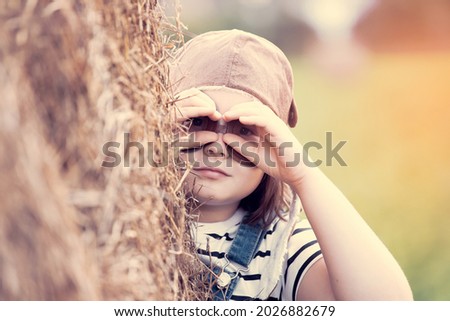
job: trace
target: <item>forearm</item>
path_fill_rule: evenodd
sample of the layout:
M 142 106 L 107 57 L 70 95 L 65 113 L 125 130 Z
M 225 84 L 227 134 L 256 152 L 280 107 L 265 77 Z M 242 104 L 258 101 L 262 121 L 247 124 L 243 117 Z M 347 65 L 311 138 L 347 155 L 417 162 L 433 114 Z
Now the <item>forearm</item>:
M 306 168 L 301 180 L 293 185 L 294 190 L 299 196 L 306 214 L 318 239 L 328 269 L 330 281 L 336 300 L 403 300 L 412 299 L 411 290 L 404 274 L 395 259 L 342 193 L 318 168 Z

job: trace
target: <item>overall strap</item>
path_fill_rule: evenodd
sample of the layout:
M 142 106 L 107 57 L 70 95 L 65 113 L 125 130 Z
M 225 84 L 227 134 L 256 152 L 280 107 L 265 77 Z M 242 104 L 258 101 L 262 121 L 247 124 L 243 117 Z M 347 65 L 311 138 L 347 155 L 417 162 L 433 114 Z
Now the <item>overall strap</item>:
M 264 230 L 260 225 L 250 225 L 242 223 L 238 229 L 237 233 L 233 241 L 227 256 L 229 260 L 243 266 L 247 268 L 253 258 L 254 255 L 258 249 L 262 238 L 262 234 Z
M 217 301 L 229 300 L 236 286 L 239 279 L 238 275 L 242 271 L 247 271 L 250 264 L 259 247 L 264 235 L 264 228 L 259 225 L 250 225 L 241 223 L 229 251 L 225 256 L 226 264 L 224 267 L 215 267 L 213 271 L 217 278 L 212 287 L 213 295 L 213 299 Z

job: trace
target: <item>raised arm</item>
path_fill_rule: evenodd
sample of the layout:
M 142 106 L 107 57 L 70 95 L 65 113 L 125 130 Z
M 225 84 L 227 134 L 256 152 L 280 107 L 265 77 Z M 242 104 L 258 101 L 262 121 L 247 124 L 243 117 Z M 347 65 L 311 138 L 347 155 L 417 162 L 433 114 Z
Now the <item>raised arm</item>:
M 334 298 L 338 300 L 412 300 L 411 290 L 407 280 L 402 270 L 392 255 L 343 194 L 323 173 L 319 168 L 305 168 L 301 179 L 291 185 L 300 198 L 308 219 L 317 237 L 322 250 L 324 259 L 316 263 L 306 274 L 298 293 L 298 299 L 330 299 Z
M 316 167 L 309 167 L 302 161 L 303 147 L 282 120 L 276 116 L 272 110 L 257 101 L 236 106 L 223 115 L 226 121 L 237 119 L 243 124 L 257 126 L 262 143 L 255 147 L 246 150 L 259 155 L 258 167 L 268 174 L 281 180 L 290 185 L 299 196 L 308 219 L 316 235 L 323 254 L 323 259 L 315 263 L 305 275 L 298 292 L 298 299 L 339 300 L 412 300 L 411 290 L 405 275 L 393 256 L 338 188 Z M 224 138 L 228 144 L 239 143 L 232 146 L 242 146 L 244 141 L 234 134 Z M 233 147 L 241 153 L 246 152 L 237 147 Z

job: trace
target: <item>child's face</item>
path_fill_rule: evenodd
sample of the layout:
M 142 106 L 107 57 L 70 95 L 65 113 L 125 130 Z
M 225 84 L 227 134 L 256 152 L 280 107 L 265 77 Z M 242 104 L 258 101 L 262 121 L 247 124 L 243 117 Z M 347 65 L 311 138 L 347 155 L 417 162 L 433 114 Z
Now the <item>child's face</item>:
M 192 191 L 196 199 L 201 203 L 211 205 L 237 204 L 244 198 L 253 192 L 259 184 L 264 174 L 262 170 L 255 166 L 244 166 L 240 164 L 238 159 L 232 157 L 229 148 L 223 141 L 223 135 L 229 132 L 234 133 L 238 128 L 241 133 L 246 132 L 237 124 L 223 123 L 220 120 L 218 124 L 209 121 L 209 120 L 199 121 L 191 126 L 198 135 L 203 135 L 203 138 L 208 137 L 208 143 L 199 148 L 187 153 L 182 153 L 181 157 L 191 163 L 195 162 L 194 168 L 188 176 L 187 180 L 189 191 Z M 218 111 L 222 114 L 235 105 L 246 102 L 251 101 L 252 97 L 227 89 L 203 90 L 215 103 Z M 253 136 L 248 139 L 255 139 Z

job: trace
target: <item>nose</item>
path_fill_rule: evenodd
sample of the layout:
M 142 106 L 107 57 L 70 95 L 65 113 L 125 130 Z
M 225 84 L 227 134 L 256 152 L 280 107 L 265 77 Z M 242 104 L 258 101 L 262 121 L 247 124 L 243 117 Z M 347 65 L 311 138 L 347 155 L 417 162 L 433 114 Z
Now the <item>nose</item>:
M 209 142 L 209 143 L 203 146 L 203 152 L 206 156 L 211 157 L 226 158 L 230 156 L 230 154 L 227 146 L 223 141 L 223 134 L 219 133 L 216 141 Z

